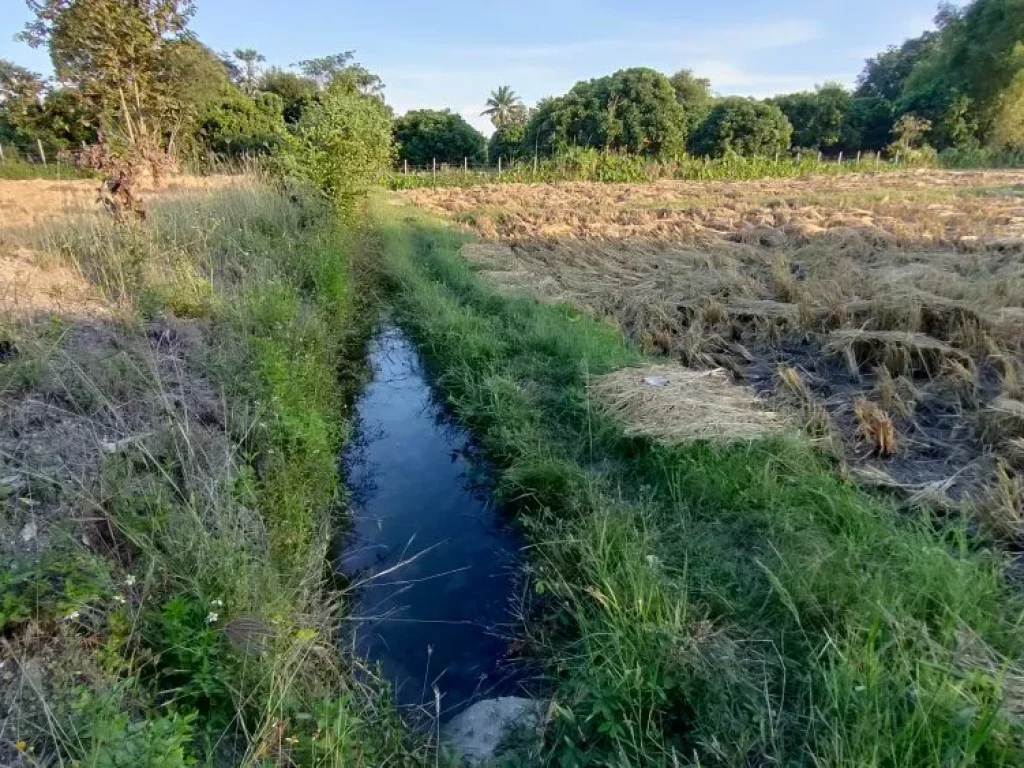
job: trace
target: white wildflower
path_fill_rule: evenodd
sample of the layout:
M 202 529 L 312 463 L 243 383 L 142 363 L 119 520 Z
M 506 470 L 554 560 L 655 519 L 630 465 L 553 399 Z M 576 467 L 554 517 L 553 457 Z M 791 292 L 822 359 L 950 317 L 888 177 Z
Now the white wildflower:
M 206 618 L 206 623 L 211 624 L 217 622 L 219 618 L 219 614 L 215 612 L 210 612 Z
M 136 581 L 136 577 L 133 575 L 128 575 L 125 580 L 125 585 L 129 587 L 135 585 Z
M 211 606 L 218 609 L 223 607 L 223 602 L 220 598 L 216 598 L 211 601 Z
M 73 610 L 63 618 L 67 621 L 74 621 L 80 618 L 80 612 L 77 610 Z
M 126 602 L 126 598 L 122 595 L 118 594 L 113 596 L 114 601 L 123 606 Z

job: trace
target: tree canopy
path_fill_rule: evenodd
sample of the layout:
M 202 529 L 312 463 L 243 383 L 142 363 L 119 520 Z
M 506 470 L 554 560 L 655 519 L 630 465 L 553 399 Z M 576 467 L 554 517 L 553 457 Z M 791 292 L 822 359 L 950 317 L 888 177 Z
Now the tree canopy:
M 738 97 L 733 97 L 720 100 L 690 138 L 689 147 L 692 153 L 703 156 L 718 157 L 731 153 L 743 155 L 772 155 L 789 149 L 793 129 L 784 113 L 776 105 Z
M 541 102 L 537 107 L 526 130 L 526 139 L 541 151 L 547 153 L 575 146 L 656 156 L 682 152 L 685 139 L 685 111 L 676 98 L 676 92 L 666 76 L 652 69 L 634 68 L 619 71 L 609 76 L 577 83 L 565 96 Z
M 485 137 L 465 120 L 462 116 L 449 110 L 415 110 L 407 113 L 394 121 L 394 137 L 398 151 L 398 157 L 412 165 L 424 166 L 429 165 L 435 160 L 439 163 L 462 164 L 465 157 L 474 163 L 484 160 L 487 141 Z

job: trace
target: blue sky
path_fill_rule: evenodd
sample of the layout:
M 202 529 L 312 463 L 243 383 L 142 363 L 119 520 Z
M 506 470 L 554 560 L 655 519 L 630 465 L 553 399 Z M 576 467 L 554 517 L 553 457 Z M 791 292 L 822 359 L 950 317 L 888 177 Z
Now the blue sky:
M 451 107 L 483 130 L 490 129 L 487 120 L 478 116 L 491 88 L 509 84 L 528 102 L 565 92 L 576 81 L 606 74 L 626 66 L 650 66 L 669 73 L 686 67 L 711 80 L 716 93 L 760 96 L 807 88 L 831 79 L 852 84 L 865 58 L 930 26 L 937 0 L 827 0 L 766 3 L 753 0 L 670 2 L 666 0 L 609 1 L 605 0 L 518 0 L 515 4 L 457 0 L 369 2 L 332 2 L 328 0 L 199 0 L 193 29 L 215 51 L 249 46 L 260 50 L 272 65 L 286 66 L 305 58 L 354 49 L 360 62 L 384 78 L 387 99 L 400 114 L 408 109 Z M 30 15 L 21 0 L 0 0 L 0 56 L 45 73 L 49 69 L 47 55 L 11 40 Z

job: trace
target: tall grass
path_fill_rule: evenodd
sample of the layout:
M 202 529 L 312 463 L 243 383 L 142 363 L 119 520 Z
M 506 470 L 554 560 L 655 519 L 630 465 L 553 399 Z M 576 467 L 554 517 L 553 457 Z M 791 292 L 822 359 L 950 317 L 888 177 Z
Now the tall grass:
M 835 175 L 845 173 L 889 170 L 908 167 L 905 163 L 898 164 L 873 153 L 845 158 L 841 163 L 837 158 L 821 159 L 813 154 L 771 157 L 746 157 L 735 155 L 718 158 L 696 157 L 687 155 L 673 161 L 656 161 L 638 156 L 592 150 L 576 150 L 566 154 L 537 161 L 521 160 L 506 164 L 499 174 L 496 169 L 466 171 L 446 168 L 439 171 L 392 172 L 385 181 L 390 189 L 406 189 L 426 187 L 469 186 L 491 183 L 546 183 L 568 181 L 630 182 L 634 183 L 664 180 L 745 180 L 767 178 L 792 178 L 815 175 Z
M 536 597 L 530 646 L 546 664 L 552 687 L 551 721 L 541 760 L 574 765 L 1007 765 L 1024 763 L 1021 721 L 1024 601 L 1006 584 L 1004 560 L 973 542 L 965 521 L 907 517 L 836 478 L 824 460 L 803 442 L 782 439 L 722 448 L 694 445 L 669 447 L 624 437 L 620 428 L 596 417 L 586 394 L 588 377 L 642 360 L 616 331 L 568 307 L 495 294 L 457 254 L 465 237 L 418 213 L 381 205 L 377 213 L 379 244 L 370 256 L 385 270 L 401 320 L 428 355 L 434 375 L 456 413 L 472 428 L 497 465 L 499 491 L 533 541 L 532 585 Z
M 82 606 L 102 618 L 88 630 L 102 654 L 104 672 L 91 685 L 86 706 L 65 691 L 46 703 L 55 713 L 48 738 L 62 759 L 85 765 L 287 764 L 329 766 L 406 764 L 416 758 L 383 688 L 357 659 L 340 657 L 336 632 L 345 599 L 328 576 L 328 546 L 344 507 L 338 485 L 338 452 L 347 432 L 344 367 L 358 355 L 372 317 L 360 303 L 350 267 L 348 236 L 322 207 L 257 186 L 192 196 L 156 205 L 145 224 L 119 226 L 94 218 L 69 226 L 52 225 L 41 237 L 40 246 L 78 268 L 115 307 L 126 349 L 146 348 L 145 323 L 153 322 L 167 334 L 186 333 L 167 318 L 193 319 L 192 331 L 202 339 L 175 368 L 143 353 L 132 357 L 140 381 L 133 404 L 156 404 L 151 434 L 138 435 L 102 463 L 99 482 L 84 487 L 80 498 L 110 523 L 126 559 L 113 568 L 126 568 L 135 587 L 114 607 Z M 196 414 L 180 394 L 210 386 L 220 404 L 213 413 Z M 134 406 L 104 385 L 92 385 L 112 412 Z

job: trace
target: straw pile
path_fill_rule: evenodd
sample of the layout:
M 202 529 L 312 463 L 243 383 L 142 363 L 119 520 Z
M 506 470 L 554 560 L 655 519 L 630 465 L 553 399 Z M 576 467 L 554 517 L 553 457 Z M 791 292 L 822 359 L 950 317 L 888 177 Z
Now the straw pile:
M 752 389 L 733 383 L 727 372 L 721 369 L 698 371 L 675 365 L 656 365 L 647 367 L 622 369 L 596 379 L 591 383 L 590 392 L 603 414 L 623 424 L 627 435 L 643 435 L 665 443 L 704 441 L 719 443 L 753 440 L 781 430 L 785 424 L 778 414 L 765 408 Z

